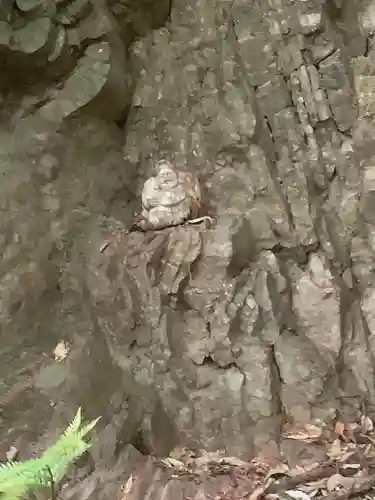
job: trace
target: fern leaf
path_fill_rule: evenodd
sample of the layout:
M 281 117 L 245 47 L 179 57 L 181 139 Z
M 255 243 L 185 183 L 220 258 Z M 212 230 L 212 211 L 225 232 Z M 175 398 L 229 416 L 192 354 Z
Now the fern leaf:
M 9 460 L 9 461 L 1 463 L 0 464 L 0 478 L 2 473 L 3 472 L 13 468 L 19 464 L 19 463 L 13 460 Z M 6 471 L 5 473 L 7 473 Z
M 81 425 L 82 419 L 82 414 L 81 407 L 79 407 L 75 416 L 71 423 L 70 423 L 66 429 L 63 434 L 77 433 L 78 432 Z
M 101 418 L 100 416 L 92 421 L 84 425 L 78 432 L 80 437 L 82 438 L 92 430 L 96 425 Z
M 44 454 L 40 459 L 44 466 L 50 468 L 54 481 L 57 482 L 63 477 L 66 472 L 68 467 L 86 451 L 90 448 L 91 444 L 86 442 L 83 438 L 96 425 L 100 418 L 98 418 L 86 424 L 85 423 L 81 429 L 82 422 L 79 409 L 75 418 L 72 423 L 65 432 L 58 440 L 55 444 L 48 448 Z
M 19 500 L 23 498 L 27 490 L 26 488 L 14 488 L 11 490 L 9 490 L 5 492 L 1 492 L 1 500 Z
M 31 459 L 25 462 L 16 462 L 14 461 L 1 464 L 0 471 L 0 488 L 3 486 L 4 482 L 8 482 L 12 480 L 16 481 L 16 478 L 23 476 L 24 477 L 34 474 L 38 467 L 35 459 Z
M 58 439 L 55 444 L 49 447 L 40 458 L 35 458 L 22 462 L 10 461 L 0 465 L 0 496 L 1 500 L 17 500 L 23 496 L 25 492 L 35 489 L 42 486 L 48 486 L 52 478 L 55 483 L 59 482 L 65 474 L 69 466 L 85 452 L 92 445 L 83 439 L 86 434 L 93 429 L 99 420 L 98 418 L 86 424 L 82 424 L 81 408 L 79 408 L 74 418 L 67 428 Z
M 25 462 L 14 463 L 10 468 L 3 467 L 0 473 L 0 492 L 6 492 L 21 489 L 25 490 L 34 488 L 40 485 L 39 471 L 40 467 L 39 462 L 40 459 L 31 459 Z
M 85 452 L 91 445 L 87 443 L 78 436 L 74 434 L 74 435 L 63 436 L 52 446 L 47 450 L 41 458 L 41 464 L 44 468 L 49 467 L 52 473 L 54 481 L 57 482 L 64 476 L 69 466 Z

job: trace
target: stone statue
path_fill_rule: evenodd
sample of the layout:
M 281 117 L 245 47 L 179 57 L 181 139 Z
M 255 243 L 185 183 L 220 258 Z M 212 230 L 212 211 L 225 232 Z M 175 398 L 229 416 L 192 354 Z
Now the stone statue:
M 142 212 L 136 219 L 132 228 L 147 231 L 145 230 L 159 229 L 179 225 L 185 222 L 192 223 L 197 223 L 210 218 L 206 216 L 198 218 L 201 202 L 201 191 L 198 179 L 195 175 L 189 172 L 179 171 L 168 161 L 162 160 L 156 164 L 156 176 L 150 178 L 144 183 L 142 194 Z

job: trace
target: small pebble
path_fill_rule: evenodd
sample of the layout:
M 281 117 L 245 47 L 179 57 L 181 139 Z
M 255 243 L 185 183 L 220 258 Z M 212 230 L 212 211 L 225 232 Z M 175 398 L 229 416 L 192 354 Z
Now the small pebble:
M 6 456 L 7 460 L 14 460 L 16 459 L 19 452 L 19 451 L 16 447 L 12 446 L 11 446 L 6 453 Z

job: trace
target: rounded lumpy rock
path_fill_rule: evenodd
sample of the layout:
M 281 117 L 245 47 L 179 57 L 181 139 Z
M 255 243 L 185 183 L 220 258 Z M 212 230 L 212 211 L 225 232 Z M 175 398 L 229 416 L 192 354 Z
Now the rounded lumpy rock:
M 177 171 L 173 165 L 167 161 L 161 160 L 156 166 L 157 171 L 156 176 L 152 177 L 145 182 L 142 193 L 142 217 L 147 221 L 155 228 L 159 228 L 182 223 L 190 217 L 196 215 L 199 207 L 201 196 L 200 188 L 198 180 L 194 175 L 188 172 Z

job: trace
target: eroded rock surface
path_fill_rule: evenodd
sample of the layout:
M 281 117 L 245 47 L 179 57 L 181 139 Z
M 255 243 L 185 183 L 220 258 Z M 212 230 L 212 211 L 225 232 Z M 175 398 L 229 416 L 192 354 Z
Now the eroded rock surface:
M 146 16 L 148 2 L 135 5 L 118 2 L 18 2 L 5 3 L 1 10 L 0 44 L 8 72 L 4 80 L 1 138 L 0 233 L 1 427 L 7 429 L 0 441 L 0 453 L 16 445 L 26 457 L 43 431 L 63 427 L 80 403 L 90 416 L 103 415 L 103 426 L 91 455 L 97 467 L 107 468 L 129 442 L 143 454 L 167 455 L 176 445 L 248 457 L 278 439 L 284 421 L 329 423 L 338 408 L 355 418 L 363 402 L 372 413 L 375 399 L 373 347 L 375 322 L 373 173 L 374 17 L 374 1 L 357 4 L 326 1 L 175 1 L 158 9 L 158 17 Z M 127 232 L 140 205 L 140 194 L 157 161 L 164 158 L 199 177 L 202 187 L 202 211 L 214 219 L 213 227 L 184 225 L 153 232 Z M 111 498 L 90 475 L 86 498 Z M 69 347 L 63 359 L 55 360 L 52 351 L 61 340 Z M 25 80 L 15 83 L 14 74 L 25 68 Z M 113 468 L 113 481 L 119 481 L 117 466 Z M 78 494 L 68 488 L 66 498 Z

